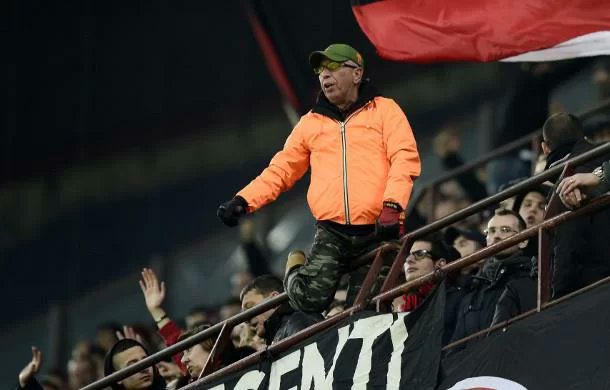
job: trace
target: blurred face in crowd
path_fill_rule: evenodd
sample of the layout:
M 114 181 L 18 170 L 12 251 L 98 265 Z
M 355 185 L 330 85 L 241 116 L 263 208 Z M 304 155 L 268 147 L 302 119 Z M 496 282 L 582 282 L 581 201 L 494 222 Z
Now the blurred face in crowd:
M 114 355 L 112 359 L 114 370 L 117 371 L 134 364 L 142 360 L 148 356 L 143 348 L 139 346 L 134 346 Z M 152 385 L 154 378 L 153 367 L 149 367 L 119 382 L 127 390 L 136 390 L 147 389 Z
M 460 234 L 453 242 L 453 247 L 460 253 L 460 257 L 464 257 L 473 253 L 477 251 L 482 247 L 480 243 L 474 240 L 472 240 Z M 464 275 L 472 274 L 474 271 L 480 267 L 480 264 L 484 262 L 484 258 L 483 260 L 465 267 L 460 270 L 460 273 Z
M 519 223 L 518 219 L 512 215 L 495 215 L 489 220 L 486 231 L 486 236 L 487 246 L 492 245 L 508 238 L 520 232 Z M 505 257 L 511 255 L 524 248 L 527 244 L 527 240 L 505 249 L 497 253 L 495 256 Z
M 324 58 L 321 63 L 323 70 L 318 76 L 321 88 L 328 101 L 340 109 L 347 109 L 351 103 L 356 101 L 358 94 L 358 88 L 363 76 L 363 69 L 355 66 L 357 65 L 350 61 L 345 62 L 339 67 L 333 71 L 324 67 L 333 61 Z
M 430 252 L 431 248 L 431 243 L 426 241 L 414 241 L 410 254 L 407 256 L 404 267 L 405 276 L 407 281 L 412 281 L 435 270 L 435 265 L 441 266 L 445 264 L 445 260 L 434 260 Z
M 251 308 L 266 300 L 279 294 L 277 291 L 274 291 L 269 294 L 265 295 L 262 294 L 255 289 L 252 289 L 245 294 L 244 295 L 242 301 L 242 310 L 246 310 Z M 258 315 L 251 319 L 249 325 L 254 329 L 257 336 L 264 338 L 265 332 L 264 324 L 267 319 L 272 315 L 275 310 L 274 308 Z
M 97 379 L 97 374 L 95 365 L 89 357 L 80 355 L 82 356 L 74 357 L 69 361 L 67 366 L 69 387 L 79 389 L 91 383 Z
M 209 357 L 210 351 L 204 349 L 201 344 L 197 344 L 188 349 L 184 351 L 182 356 L 181 361 L 186 367 L 189 373 L 192 378 L 198 378 L 201 372 Z
M 539 223 L 543 221 L 544 214 L 546 203 L 545 197 L 539 192 L 532 191 L 527 194 L 524 198 L 520 206 L 519 211 L 520 216 L 524 219 L 528 228 Z
M 206 312 L 200 311 L 199 312 L 195 312 L 185 316 L 185 322 L 187 330 L 193 329 L 195 327 L 199 325 L 209 323 L 209 317 Z

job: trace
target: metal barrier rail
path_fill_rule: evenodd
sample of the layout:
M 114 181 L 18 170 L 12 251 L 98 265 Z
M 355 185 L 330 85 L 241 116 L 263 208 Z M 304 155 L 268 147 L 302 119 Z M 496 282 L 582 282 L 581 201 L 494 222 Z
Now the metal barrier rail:
M 393 289 L 405 258 L 414 240 L 441 229 L 538 184 L 559 175 L 567 165 L 576 166 L 603 155 L 610 153 L 610 141 L 591 150 L 570 159 L 554 167 L 457 212 L 414 231 L 401 238 L 402 244 L 388 275 L 378 295 L 371 300 L 378 303 L 418 286 L 433 278 L 434 274 L 426 275 Z M 218 334 L 224 328 L 232 327 L 270 309 L 271 309 L 289 300 L 285 292 L 252 308 L 238 314 L 201 332 L 164 349 L 132 365 L 103 378 L 86 386 L 81 390 L 98 390 L 134 374 L 192 346 Z M 258 352 L 211 374 L 184 388 L 190 388 L 194 385 L 208 383 L 218 377 L 238 370 L 258 361 L 262 353 L 276 353 L 284 350 L 320 331 L 328 328 L 353 313 L 365 307 L 366 294 L 359 294 L 354 305 L 343 312 L 310 327 L 269 347 L 263 352 Z M 444 266 L 441 270 L 452 271 L 475 262 L 514 244 L 517 236 L 522 241 L 526 235 L 538 231 L 539 225 L 525 230 L 503 241 L 480 250 L 471 255 Z M 548 227 L 559 222 L 561 218 L 568 219 L 568 215 L 573 214 L 577 216 L 585 210 L 590 210 L 601 203 L 609 201 L 606 196 L 600 201 L 594 201 L 576 211 L 569 211 L 540 224 L 548 223 Z M 351 268 L 354 268 L 370 261 L 371 256 L 375 255 L 375 263 L 380 263 L 380 252 L 396 246 L 390 243 L 384 245 L 354 261 Z M 367 280 L 374 274 L 370 271 Z M 480 257 L 474 257 L 478 253 Z M 375 268 L 373 263 L 371 270 Z
M 430 196 L 429 201 L 431 205 L 435 204 L 434 200 L 437 196 L 437 190 L 439 185 L 464 173 L 480 168 L 492 160 L 533 143 L 542 133 L 542 129 L 538 129 L 511 142 L 485 154 L 480 157 L 453 169 L 430 181 L 420 190 L 416 197 L 417 201 L 412 203 L 409 208 L 410 211 L 416 206 L 426 193 L 430 192 Z M 583 120 L 593 116 L 610 108 L 610 99 L 606 99 L 591 108 L 578 112 L 576 116 Z

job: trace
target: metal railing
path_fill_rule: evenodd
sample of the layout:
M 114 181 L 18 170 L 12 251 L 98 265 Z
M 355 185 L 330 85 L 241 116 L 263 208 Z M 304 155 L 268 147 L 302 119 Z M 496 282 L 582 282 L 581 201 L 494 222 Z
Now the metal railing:
M 498 243 L 484 248 L 470 255 L 443 266 L 438 272 L 428 274 L 394 288 L 407 254 L 415 240 L 452 224 L 532 187 L 558 176 L 568 167 L 577 166 L 595 158 L 610 154 L 610 141 L 582 154 L 572 158 L 554 167 L 457 212 L 407 234 L 398 241 L 400 247 L 387 277 L 378 294 L 369 300 L 370 288 L 378 270 L 382 266 L 383 251 L 399 249 L 395 243 L 387 243 L 352 262 L 352 269 L 365 264 L 374 256 L 374 261 L 353 306 L 338 314 L 322 321 L 241 360 L 210 374 L 183 388 L 192 389 L 219 379 L 223 376 L 245 368 L 260 361 L 261 357 L 280 353 L 311 336 L 336 324 L 353 313 L 361 310 L 367 306 L 369 302 L 377 303 L 378 309 L 387 301 L 413 288 L 443 275 L 471 264 L 535 235 L 540 231 L 550 229 L 561 223 L 610 205 L 610 194 L 599 197 L 577 210 L 564 212 L 527 229 Z M 109 375 L 83 388 L 82 390 L 98 390 L 132 375 L 194 345 L 219 334 L 213 350 L 215 355 L 220 352 L 218 346 L 225 342 L 234 326 L 268 310 L 276 307 L 289 300 L 285 292 L 252 308 L 238 314 L 199 333 L 166 348 L 130 366 Z M 213 364 L 211 357 L 206 365 Z
M 467 163 L 446 172 L 429 182 L 416 194 L 415 201 L 410 204 L 409 209 L 410 211 L 422 201 L 428 193 L 427 203 L 428 217 L 433 216 L 432 211 L 439 194 L 439 186 L 444 183 L 455 178 L 460 175 L 481 168 L 491 161 L 507 154 L 524 148 L 530 145 L 534 148 L 538 149 L 538 139 L 541 137 L 542 129 L 538 129 L 528 134 L 523 136 L 507 144 L 493 150 Z M 610 99 L 606 99 L 591 108 L 581 111 L 575 114 L 579 119 L 584 120 L 604 111 L 610 109 Z

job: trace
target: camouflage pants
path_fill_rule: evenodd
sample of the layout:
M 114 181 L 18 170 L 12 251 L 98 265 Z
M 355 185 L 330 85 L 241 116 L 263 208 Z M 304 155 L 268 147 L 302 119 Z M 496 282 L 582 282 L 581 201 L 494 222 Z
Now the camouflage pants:
M 286 275 L 284 282 L 285 289 L 290 299 L 290 303 L 293 308 L 300 311 L 321 313 L 331 304 L 341 278 L 349 269 L 351 261 L 377 247 L 380 243 L 377 238 L 370 236 L 349 236 L 341 233 L 329 227 L 318 224 L 310 253 L 304 265 L 293 269 Z M 349 286 L 347 292 L 346 307 L 351 306 L 370 268 L 370 263 L 351 272 L 349 278 Z M 373 293 L 378 291 L 389 270 L 393 257 L 389 256 L 386 260 L 384 265 L 373 288 Z

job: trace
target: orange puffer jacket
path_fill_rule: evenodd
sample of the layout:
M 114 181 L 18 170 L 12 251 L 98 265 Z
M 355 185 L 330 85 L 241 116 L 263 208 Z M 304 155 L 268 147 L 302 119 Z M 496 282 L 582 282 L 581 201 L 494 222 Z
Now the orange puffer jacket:
M 280 194 L 293 186 L 311 166 L 311 180 L 307 197 L 312 214 L 318 221 L 327 220 L 342 224 L 362 225 L 373 224 L 381 212 L 383 200 L 393 201 L 406 208 L 412 190 L 413 180 L 419 176 L 421 167 L 415 139 L 406 116 L 394 100 L 378 96 L 366 103 L 342 121 L 311 111 L 303 116 L 287 139 L 283 149 L 275 155 L 266 169 L 248 185 L 237 194 L 245 199 L 249 206 L 248 212 L 252 212 L 275 200 Z

